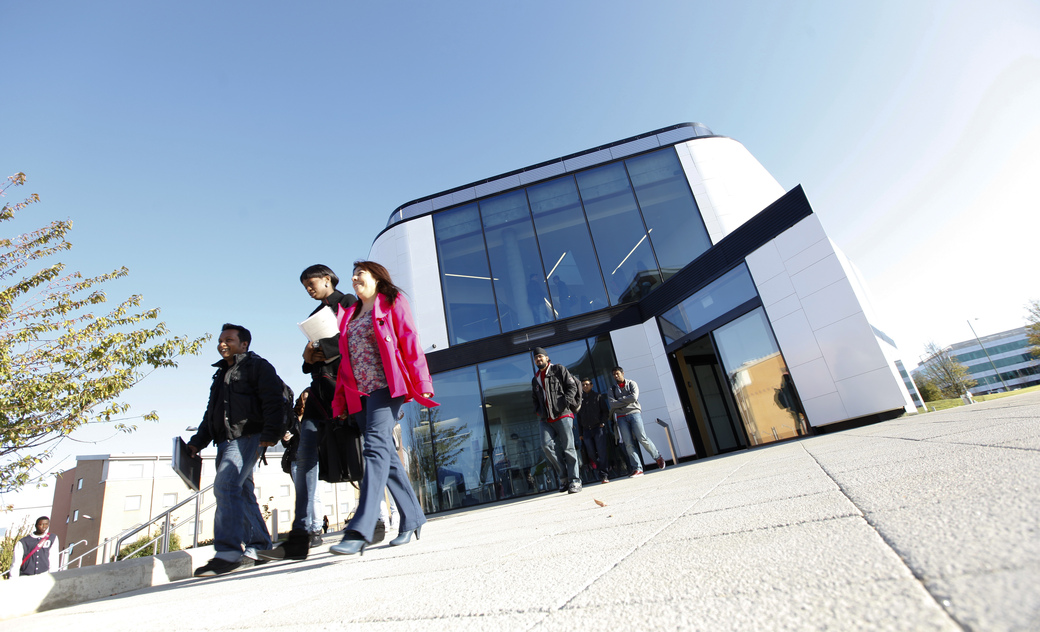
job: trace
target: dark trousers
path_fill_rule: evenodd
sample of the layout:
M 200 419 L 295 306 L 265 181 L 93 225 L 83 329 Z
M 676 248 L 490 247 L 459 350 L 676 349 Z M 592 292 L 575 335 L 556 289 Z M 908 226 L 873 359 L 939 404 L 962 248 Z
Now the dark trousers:
M 582 440 L 589 458 L 595 462 L 597 470 L 597 475 L 601 478 L 606 477 L 608 468 L 607 447 L 607 432 L 605 427 L 599 427 L 590 429 L 582 428 Z
M 400 532 L 413 530 L 427 521 L 394 446 L 393 431 L 404 397 L 391 398 L 387 387 L 375 391 L 363 399 L 364 409 L 358 420 L 362 425 L 364 446 L 363 451 L 365 470 L 361 484 L 358 508 L 346 529 L 358 532 L 366 541 L 371 542 L 380 513 L 380 501 L 383 497 L 384 489 L 389 489 L 400 513 Z

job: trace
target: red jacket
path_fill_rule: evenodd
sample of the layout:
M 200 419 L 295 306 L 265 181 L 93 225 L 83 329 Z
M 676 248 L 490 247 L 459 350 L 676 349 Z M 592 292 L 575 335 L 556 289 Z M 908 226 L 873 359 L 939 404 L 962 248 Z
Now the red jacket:
M 415 400 L 425 406 L 432 407 L 439 404 L 422 396 L 423 392 L 433 394 L 432 382 L 407 299 L 400 293 L 391 307 L 387 297 L 378 293 L 372 312 L 374 332 L 391 397 L 405 396 L 405 402 Z M 332 404 L 333 414 L 337 417 L 345 412 L 352 414 L 362 411 L 361 398 L 351 364 L 347 331 L 348 322 L 355 311 L 362 308 L 362 302 L 358 301 L 349 308 L 340 307 L 337 314 L 340 336 L 339 343 L 342 360 L 337 376 L 336 388 Z

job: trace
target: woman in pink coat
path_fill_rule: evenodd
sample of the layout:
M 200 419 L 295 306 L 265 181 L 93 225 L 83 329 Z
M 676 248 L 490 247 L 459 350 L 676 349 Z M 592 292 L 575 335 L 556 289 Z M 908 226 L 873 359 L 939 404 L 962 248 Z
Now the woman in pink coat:
M 363 431 L 365 472 L 361 483 L 359 505 L 340 543 L 329 548 L 332 553 L 344 555 L 363 553 L 374 534 L 384 488 L 389 488 L 400 513 L 399 536 L 389 542 L 390 547 L 409 543 L 413 532 L 417 540 L 426 519 L 394 447 L 393 432 L 402 404 L 414 400 L 425 406 L 438 406 L 430 399 L 433 394 L 432 382 L 407 300 L 393 283 L 386 268 L 375 262 L 357 261 L 351 281 L 359 302 L 338 312 L 341 359 L 332 406 L 334 415 L 342 417 L 355 413 Z

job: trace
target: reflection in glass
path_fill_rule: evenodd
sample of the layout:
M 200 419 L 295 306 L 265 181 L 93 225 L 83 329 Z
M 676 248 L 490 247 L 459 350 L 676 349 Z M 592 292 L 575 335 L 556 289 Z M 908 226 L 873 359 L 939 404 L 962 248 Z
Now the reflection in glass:
M 554 319 L 553 307 L 549 300 L 530 213 L 524 191 L 520 190 L 483 200 L 479 204 L 491 267 L 502 331 L 510 331 L 543 323 Z
M 576 178 L 612 304 L 636 301 L 647 295 L 662 279 L 623 164 L 615 163 L 576 174 Z
M 500 333 L 486 251 L 476 203 L 432 215 L 439 259 L 450 343 L 454 344 L 495 335 Z
M 717 329 L 714 333 L 717 346 L 751 446 L 753 446 L 806 434 L 805 420 L 785 362 L 779 350 L 763 309 L 758 308 Z
M 652 245 L 665 281 L 712 246 L 687 180 L 674 149 L 670 147 L 625 161 Z
M 573 177 L 569 176 L 530 187 L 528 197 L 541 250 L 542 261 L 548 277 L 550 290 L 558 318 L 565 318 L 609 306 L 607 296 Z
M 538 419 L 533 409 L 531 386 L 534 368 L 531 356 L 525 353 L 481 364 L 479 370 L 483 394 L 483 404 L 491 439 L 490 456 L 481 463 L 480 479 L 488 500 L 518 496 L 557 489 L 556 477 L 542 452 Z
M 486 453 L 486 439 L 484 421 L 481 409 L 479 386 L 474 368 L 467 367 L 433 375 L 434 390 L 440 406 L 432 408 L 413 406 L 408 409 L 402 424 L 403 436 L 412 435 L 408 452 L 411 470 L 416 475 L 412 482 L 419 487 L 418 495 L 425 511 L 439 511 L 487 500 L 482 496 L 481 465 Z
M 659 321 L 666 344 L 671 344 L 758 295 L 745 263 L 737 266 L 660 316 Z

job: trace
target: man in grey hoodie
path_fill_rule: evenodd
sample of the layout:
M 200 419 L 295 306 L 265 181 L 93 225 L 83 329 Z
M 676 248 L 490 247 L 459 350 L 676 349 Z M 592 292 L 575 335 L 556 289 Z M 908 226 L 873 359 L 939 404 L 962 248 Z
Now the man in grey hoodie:
M 641 416 L 641 408 L 638 401 L 639 393 L 638 386 L 635 381 L 625 379 L 623 369 L 619 366 L 612 371 L 615 382 L 611 387 L 608 402 L 612 413 L 617 414 L 617 421 L 632 470 L 632 477 L 643 476 L 642 460 L 635 445 L 635 441 L 639 442 L 655 460 L 660 469 L 664 469 L 665 461 L 653 443 L 646 435 Z

